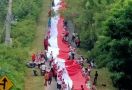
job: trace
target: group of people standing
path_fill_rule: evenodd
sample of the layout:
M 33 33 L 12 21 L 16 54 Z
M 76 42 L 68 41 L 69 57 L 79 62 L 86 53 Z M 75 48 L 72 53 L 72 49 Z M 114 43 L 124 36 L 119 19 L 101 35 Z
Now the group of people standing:
M 94 60 L 90 60 L 86 58 L 85 58 L 82 56 L 80 56 L 80 57 L 76 59 L 76 63 L 77 61 L 78 65 L 79 63 L 82 69 L 82 74 L 86 81 L 85 83 L 88 84 L 88 88 L 89 86 L 91 90 L 98 90 L 96 88 L 98 76 L 98 71 L 95 71 L 95 74 L 93 79 L 91 79 L 91 73 L 92 69 L 93 69 L 96 67 L 96 63 L 95 65 Z
M 52 81 L 53 77 L 57 83 L 57 89 L 60 90 L 65 90 L 65 89 L 67 86 L 63 78 L 62 79 L 62 75 L 65 73 L 65 69 L 64 68 L 60 68 L 57 64 L 59 63 L 56 63 L 53 57 L 53 55 L 52 50 L 49 56 L 47 61 L 48 65 L 50 68 L 50 70 L 45 72 L 47 73 L 44 74 L 45 81 L 45 84 L 43 85 L 47 86 L 48 83 L 50 85 Z M 50 43 L 49 45 L 48 40 L 50 37 L 51 22 L 51 18 L 55 13 L 50 7 L 48 14 L 48 30 L 46 36 L 44 40 L 44 49 L 47 50 L 48 50 L 48 46 L 50 46 Z M 51 7 L 54 7 L 55 5 L 54 0 L 51 0 Z M 69 32 L 68 34 L 68 31 L 66 36 L 68 36 Z M 66 37 L 63 39 L 66 40 Z M 61 1 L 60 3 L 62 3 Z
M 71 38 L 70 36 L 69 32 L 70 33 L 68 29 L 68 23 L 65 19 L 63 23 L 64 23 L 64 27 L 63 25 L 64 29 L 64 32 L 62 34 L 63 38 L 63 42 L 66 43 L 73 43 L 77 46 L 75 47 L 79 47 L 81 42 L 80 41 L 79 35 L 77 33 L 73 32 L 71 35 Z

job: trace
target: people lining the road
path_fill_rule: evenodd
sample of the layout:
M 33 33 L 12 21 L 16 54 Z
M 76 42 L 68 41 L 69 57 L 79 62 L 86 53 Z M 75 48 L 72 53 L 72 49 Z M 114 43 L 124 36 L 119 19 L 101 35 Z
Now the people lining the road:
M 32 53 L 31 60 L 32 58 L 31 63 L 33 63 L 32 67 L 30 68 L 33 68 L 37 66 L 40 71 L 41 75 L 44 76 L 44 81 L 45 81 L 44 85 L 47 86 L 47 85 L 51 85 L 53 78 L 54 78 L 57 83 L 57 89 L 60 90 L 64 90 L 69 87 L 66 83 L 64 78 L 62 77 L 66 72 L 65 68 L 61 68 L 59 67 L 57 62 L 55 62 L 55 58 L 52 56 L 54 56 L 52 50 L 49 54 L 48 50 L 48 46 L 49 46 L 48 40 L 50 37 L 51 21 L 51 12 L 52 14 L 51 8 L 48 13 L 49 20 L 48 21 L 48 28 L 47 35 L 44 40 L 44 50 L 40 50 L 42 51 L 36 53 Z M 62 34 L 63 39 L 63 43 L 69 44 L 69 48 L 70 48 L 68 55 L 69 55 L 68 60 L 76 60 L 76 61 L 80 66 L 82 70 L 82 75 L 85 79 L 86 80 L 85 82 L 86 84 L 90 84 L 91 82 L 88 81 L 93 81 L 92 83 L 91 90 L 97 90 L 95 86 L 97 83 L 98 76 L 98 72 L 96 71 L 95 75 L 93 80 L 91 80 L 90 76 L 92 75 L 90 74 L 93 67 L 94 68 L 96 66 L 94 62 L 94 60 L 89 61 L 86 57 L 86 60 L 82 55 L 78 57 L 78 55 L 76 53 L 76 48 L 80 46 L 80 39 L 77 33 L 73 32 L 72 34 L 68 29 L 68 23 L 65 19 L 63 22 L 63 26 L 64 30 Z M 34 76 L 38 76 L 38 74 L 37 70 L 33 69 Z M 51 4 L 53 8 L 55 5 L 54 0 L 52 0 L 52 2 Z M 82 85 L 80 86 L 81 90 L 84 90 L 84 85 Z M 73 43 L 77 46 L 76 47 L 71 44 L 72 43 Z M 27 65 L 30 66 L 30 64 Z M 70 36 L 71 34 L 71 38 Z M 50 55 L 47 55 L 48 54 Z M 86 63 L 87 62 L 89 63 Z

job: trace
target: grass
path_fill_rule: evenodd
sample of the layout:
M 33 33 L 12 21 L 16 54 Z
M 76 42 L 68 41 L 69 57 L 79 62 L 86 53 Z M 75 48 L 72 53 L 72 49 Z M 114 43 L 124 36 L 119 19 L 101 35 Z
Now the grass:
M 91 79 L 93 80 L 95 72 L 96 71 L 98 71 L 99 77 L 98 75 L 97 86 L 97 90 L 115 90 L 117 89 L 113 87 L 112 82 L 110 78 L 111 73 L 109 72 L 107 68 L 103 68 L 99 69 L 93 69 L 91 73 Z M 106 84 L 106 87 L 102 86 L 102 84 Z
M 102 68 L 100 69 L 93 69 L 91 73 L 91 79 L 93 80 L 95 72 L 96 71 L 98 71 L 99 76 L 98 77 L 97 86 L 97 90 L 117 90 L 115 89 L 117 88 L 113 87 L 111 78 L 110 77 L 111 73 L 109 72 L 107 68 Z M 85 58 L 88 57 L 88 53 L 85 49 L 79 48 L 77 52 L 81 55 L 83 55 Z M 102 84 L 106 84 L 106 87 L 102 86 Z
M 43 4 L 42 11 L 40 14 L 39 18 L 38 19 L 36 33 L 36 37 L 33 42 L 30 50 L 31 50 L 29 53 L 29 55 L 30 57 L 33 52 L 35 53 L 39 51 L 43 50 L 43 41 L 45 32 L 47 29 L 47 20 L 48 22 L 47 14 L 49 7 L 48 7 L 50 3 L 50 1 L 48 0 L 43 0 Z M 44 90 L 44 80 L 42 76 L 38 76 L 36 77 L 32 76 L 32 69 L 27 69 L 27 74 L 25 78 L 25 90 Z

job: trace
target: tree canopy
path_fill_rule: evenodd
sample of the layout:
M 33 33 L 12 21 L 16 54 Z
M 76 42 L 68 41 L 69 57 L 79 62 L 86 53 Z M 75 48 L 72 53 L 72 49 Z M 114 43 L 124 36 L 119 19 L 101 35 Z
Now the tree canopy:
M 82 44 L 81 42 L 81 47 L 90 52 L 88 55 L 89 58 L 94 58 L 99 68 L 103 67 L 107 67 L 113 73 L 111 77 L 114 86 L 118 87 L 121 90 L 131 90 L 132 82 L 132 74 L 131 70 L 132 66 L 131 67 L 132 59 L 132 0 L 89 0 L 73 1 L 67 0 L 68 3 L 73 4 L 68 7 L 72 9 L 69 9 L 66 13 L 65 17 L 71 19 L 77 28 L 81 38 Z M 78 11 L 77 13 L 74 9 L 78 4 Z M 68 16 L 69 14 L 70 12 L 70 15 L 75 14 L 75 16 Z M 75 7 L 71 6 L 75 4 Z

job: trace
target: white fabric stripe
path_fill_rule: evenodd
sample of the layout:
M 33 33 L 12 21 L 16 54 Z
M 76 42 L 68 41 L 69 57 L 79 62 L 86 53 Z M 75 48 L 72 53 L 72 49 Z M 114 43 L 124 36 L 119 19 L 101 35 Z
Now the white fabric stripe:
M 58 0 L 54 0 L 55 7 L 56 6 L 62 1 Z
M 63 69 L 64 67 L 65 71 L 65 72 L 62 77 L 67 85 L 67 88 L 64 90 L 71 90 L 73 83 L 69 75 L 67 70 L 66 69 L 65 63 L 63 59 L 59 58 L 57 58 L 57 55 L 59 55 L 59 50 L 57 36 L 58 34 L 57 25 L 60 18 L 59 14 L 51 18 L 51 24 L 50 35 L 50 39 L 48 41 L 50 45 L 50 47 L 48 47 L 48 52 L 47 54 L 48 58 L 52 50 L 53 56 L 55 59 L 55 61 L 60 68 L 61 69 Z M 53 6 L 54 11 L 57 13 L 57 12 L 59 9 L 60 5 L 58 5 L 60 2 L 60 0 L 54 0 L 55 6 L 54 8 Z M 69 85 L 70 89 L 68 87 Z
M 65 71 L 62 77 L 67 85 L 67 88 L 64 90 L 69 90 L 68 86 L 68 84 L 71 90 L 73 83 L 66 69 L 65 63 L 61 61 L 65 61 L 63 59 L 57 58 L 56 57 L 55 61 L 60 68 L 61 71 L 64 67 Z

